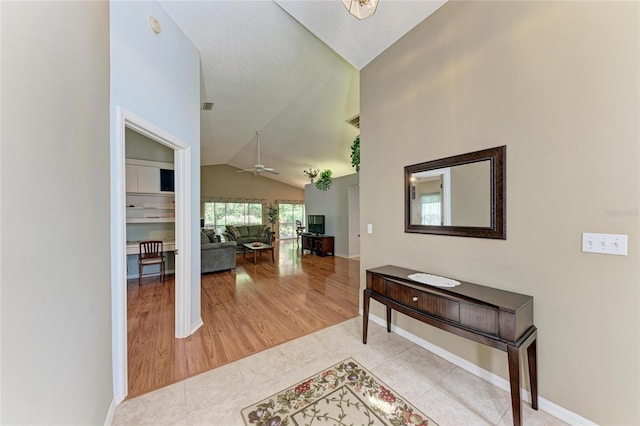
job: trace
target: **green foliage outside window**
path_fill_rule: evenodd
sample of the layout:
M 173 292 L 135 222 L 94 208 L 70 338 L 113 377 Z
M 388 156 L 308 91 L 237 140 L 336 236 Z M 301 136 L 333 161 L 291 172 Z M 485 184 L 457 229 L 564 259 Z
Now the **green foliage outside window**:
M 204 220 L 206 228 L 214 228 L 218 234 L 225 230 L 226 225 L 251 225 L 263 223 L 262 214 L 262 203 L 236 203 L 214 202 L 205 202 L 204 209 Z
M 279 234 L 281 239 L 286 238 L 296 238 L 296 220 L 297 220 L 304 224 L 305 223 L 304 216 L 304 204 L 295 204 L 281 203 L 279 206 Z

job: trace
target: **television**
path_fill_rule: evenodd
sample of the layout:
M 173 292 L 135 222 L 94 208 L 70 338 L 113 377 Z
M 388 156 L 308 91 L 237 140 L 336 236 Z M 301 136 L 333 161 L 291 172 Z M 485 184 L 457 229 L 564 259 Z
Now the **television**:
M 325 233 L 325 215 L 308 215 L 307 230 L 311 233 L 315 233 L 316 235 L 320 235 Z
M 162 192 L 166 191 L 170 192 L 174 192 L 174 170 L 166 169 L 160 169 L 160 184 L 161 188 L 160 189 Z

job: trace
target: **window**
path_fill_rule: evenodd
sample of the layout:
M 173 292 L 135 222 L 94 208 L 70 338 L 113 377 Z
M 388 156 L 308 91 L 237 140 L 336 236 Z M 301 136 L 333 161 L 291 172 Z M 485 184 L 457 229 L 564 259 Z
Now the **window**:
M 441 204 L 441 193 L 429 193 L 420 195 L 421 213 L 421 224 L 426 225 L 442 225 Z
M 216 233 L 222 233 L 225 229 L 225 225 L 244 225 L 263 224 L 263 219 L 262 212 L 263 204 L 259 202 L 204 202 L 204 224 L 205 228 L 211 228 L 215 229 Z
M 279 203 L 279 231 L 280 239 L 291 238 L 296 238 L 296 220 L 300 221 L 304 227 L 305 219 L 304 208 L 304 204 Z

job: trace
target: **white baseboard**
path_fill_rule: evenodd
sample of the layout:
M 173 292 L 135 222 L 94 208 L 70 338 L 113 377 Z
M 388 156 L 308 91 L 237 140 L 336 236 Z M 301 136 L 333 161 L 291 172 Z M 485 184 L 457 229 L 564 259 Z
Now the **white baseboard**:
M 348 259 L 358 259 L 360 258 L 360 254 L 353 255 L 339 254 L 335 254 L 335 256 Z
M 134 274 L 128 274 L 127 276 L 127 280 L 138 279 L 138 274 L 136 273 Z M 164 275 L 175 274 L 175 270 L 166 270 Z M 150 277 L 153 275 L 150 275 L 146 277 Z M 159 278 L 159 273 L 158 276 Z
M 481 368 L 474 364 L 399 327 L 392 324 L 391 329 L 395 333 L 424 348 L 468 372 L 477 376 L 507 392 L 510 392 L 510 386 L 508 381 L 501 377 Z M 582 426 L 597 426 L 597 424 L 548 400 L 544 399 L 539 394 L 538 399 L 538 408 L 571 425 Z M 373 322 L 378 324 L 386 328 L 386 320 L 370 313 L 369 319 Z M 521 387 L 520 391 L 522 400 L 530 403 L 530 399 L 529 392 Z M 362 316 L 362 310 L 359 315 Z
M 202 318 L 200 317 L 197 322 L 192 325 L 191 330 L 189 336 L 193 335 L 198 329 L 204 325 Z
M 110 426 L 112 425 L 116 410 L 117 406 L 120 405 L 118 401 L 122 402 L 122 399 L 118 400 L 115 396 L 111 403 L 109 408 L 107 414 L 104 424 L 104 426 Z

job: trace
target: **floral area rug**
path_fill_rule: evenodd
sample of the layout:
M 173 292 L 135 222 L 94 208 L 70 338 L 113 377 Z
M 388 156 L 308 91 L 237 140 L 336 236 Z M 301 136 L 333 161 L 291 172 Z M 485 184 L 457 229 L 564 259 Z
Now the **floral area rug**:
M 419 426 L 436 425 L 436 423 L 411 405 L 393 390 L 368 371 L 352 358 L 348 359 L 266 399 L 250 406 L 242 410 L 242 416 L 247 426 L 296 426 L 320 424 L 327 425 L 362 425 Z

